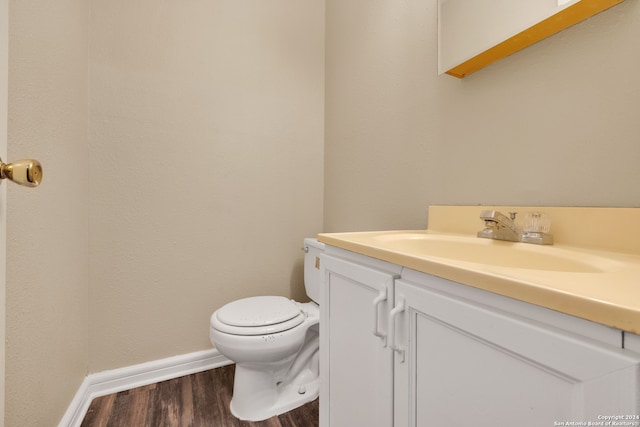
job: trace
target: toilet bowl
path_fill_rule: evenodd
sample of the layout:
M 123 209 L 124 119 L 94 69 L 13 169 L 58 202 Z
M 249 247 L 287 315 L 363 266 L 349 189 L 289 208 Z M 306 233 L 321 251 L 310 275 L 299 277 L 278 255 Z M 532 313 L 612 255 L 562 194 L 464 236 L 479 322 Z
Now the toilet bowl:
M 301 303 L 279 296 L 260 296 L 242 299 L 227 304 L 212 314 L 210 321 L 210 340 L 218 351 L 236 364 L 233 395 L 230 406 L 232 414 L 242 420 L 259 421 L 288 411 L 315 399 L 319 393 L 319 307 L 316 302 L 320 291 L 321 275 L 319 265 L 319 255 L 324 249 L 324 245 L 309 237 L 305 242 L 305 287 L 312 302 Z

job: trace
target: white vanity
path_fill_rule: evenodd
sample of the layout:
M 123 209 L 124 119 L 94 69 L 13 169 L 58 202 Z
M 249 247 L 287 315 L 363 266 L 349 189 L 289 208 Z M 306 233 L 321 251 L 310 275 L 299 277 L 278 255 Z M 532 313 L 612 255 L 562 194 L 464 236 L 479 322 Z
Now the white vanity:
M 561 242 L 571 238 L 571 232 L 557 234 L 555 247 L 530 249 L 522 243 L 480 242 L 471 235 L 450 233 L 452 218 L 471 216 L 476 208 L 436 207 L 430 208 L 429 230 L 418 232 L 382 232 L 321 234 L 318 239 L 328 245 L 320 264 L 326 275 L 321 302 L 321 372 L 320 425 L 324 427 L 425 426 L 519 426 L 602 425 L 640 425 L 640 339 L 634 332 L 640 331 L 640 288 L 640 259 L 633 242 L 620 244 L 633 246 L 624 253 L 565 248 Z M 481 263 L 484 255 L 501 254 L 503 250 L 517 251 L 515 256 Z M 470 226 L 478 229 L 479 223 L 472 220 Z M 472 247 L 464 254 L 465 241 Z M 604 294 L 597 286 L 609 288 Z

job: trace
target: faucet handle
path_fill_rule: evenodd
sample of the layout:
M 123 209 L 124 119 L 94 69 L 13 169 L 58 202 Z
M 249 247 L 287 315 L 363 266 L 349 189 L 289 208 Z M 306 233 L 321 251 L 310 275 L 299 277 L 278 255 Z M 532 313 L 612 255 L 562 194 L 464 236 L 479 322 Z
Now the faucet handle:
M 551 216 L 547 214 L 539 212 L 530 212 L 525 215 L 524 224 L 524 233 L 522 238 L 522 242 L 540 244 L 546 245 L 553 244 L 553 236 L 549 232 L 551 225 Z
M 530 212 L 525 215 L 524 224 L 524 231 L 528 232 L 547 233 L 549 232 L 551 225 L 551 216 L 547 214 L 540 212 Z
M 518 213 L 519 212 L 513 211 L 511 212 L 509 212 L 509 216 L 512 221 L 514 221 L 515 220 Z

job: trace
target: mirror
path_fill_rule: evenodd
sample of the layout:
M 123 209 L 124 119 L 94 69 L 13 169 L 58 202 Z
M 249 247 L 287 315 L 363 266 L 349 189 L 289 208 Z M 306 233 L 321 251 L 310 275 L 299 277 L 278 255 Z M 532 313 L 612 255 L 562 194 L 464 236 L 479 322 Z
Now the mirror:
M 438 74 L 444 73 L 461 78 L 485 66 L 596 14 L 625 0 L 442 0 L 438 0 Z

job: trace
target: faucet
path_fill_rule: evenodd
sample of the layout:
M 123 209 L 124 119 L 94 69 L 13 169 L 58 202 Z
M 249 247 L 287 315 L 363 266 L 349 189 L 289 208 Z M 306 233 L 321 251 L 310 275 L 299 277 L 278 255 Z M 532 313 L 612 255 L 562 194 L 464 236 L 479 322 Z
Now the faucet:
M 510 212 L 508 217 L 496 210 L 483 210 L 480 214 L 480 219 L 484 220 L 486 228 L 478 232 L 477 236 L 483 238 L 488 238 L 492 239 L 519 242 L 522 236 L 522 231 L 515 225 L 514 221 L 517 214 L 516 212 Z
M 521 230 L 515 223 L 517 212 L 509 212 L 509 218 L 497 210 L 482 210 L 479 217 L 485 222 L 485 228 L 477 233 L 477 237 L 499 240 L 539 244 L 553 244 L 553 236 L 545 232 L 548 231 L 548 224 L 546 229 L 542 230 L 538 225 L 525 227 L 525 231 Z M 539 218 L 541 214 L 537 213 L 529 214 L 534 218 Z

